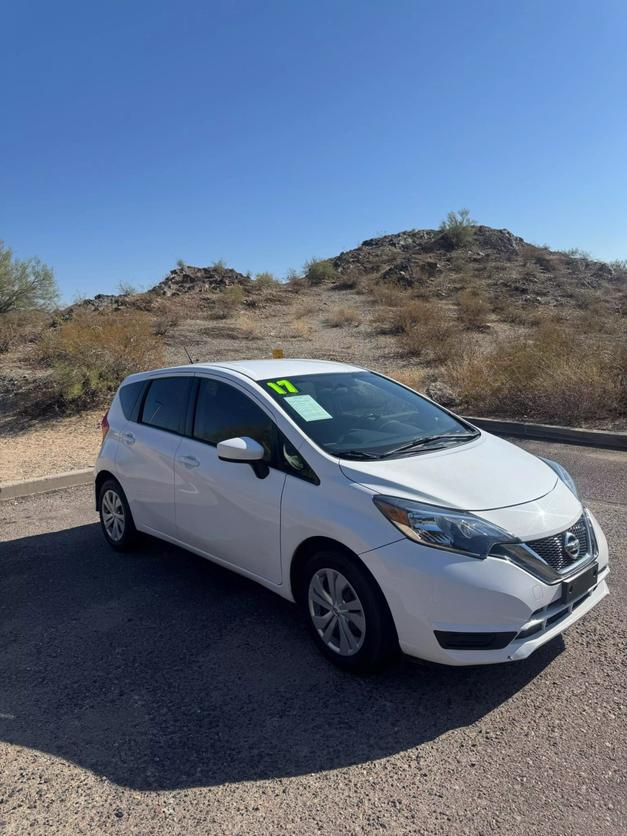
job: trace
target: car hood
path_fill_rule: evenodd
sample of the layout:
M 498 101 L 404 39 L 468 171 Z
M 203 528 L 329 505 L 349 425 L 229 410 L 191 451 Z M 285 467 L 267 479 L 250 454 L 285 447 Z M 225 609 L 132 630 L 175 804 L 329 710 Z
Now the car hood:
M 439 506 L 474 511 L 484 511 L 508 507 L 532 501 L 549 493 L 556 486 L 557 478 L 553 470 L 541 460 L 518 447 L 483 431 L 481 436 L 473 441 L 423 453 L 378 461 L 340 461 L 340 468 L 347 478 L 366 487 L 374 492 L 412 499 Z

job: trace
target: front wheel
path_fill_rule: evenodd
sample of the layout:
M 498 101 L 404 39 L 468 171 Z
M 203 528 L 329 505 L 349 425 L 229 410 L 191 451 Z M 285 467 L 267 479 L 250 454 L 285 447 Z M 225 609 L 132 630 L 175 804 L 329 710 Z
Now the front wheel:
M 367 672 L 379 669 L 399 650 L 395 629 L 386 601 L 372 576 L 354 559 L 339 551 L 330 550 L 320 552 L 312 556 L 306 564 L 300 595 L 314 640 L 326 657 L 339 667 L 356 672 Z
M 106 540 L 116 551 L 125 551 L 130 547 L 136 538 L 137 534 L 130 509 L 123 490 L 117 481 L 109 479 L 101 486 L 99 503 L 101 527 Z

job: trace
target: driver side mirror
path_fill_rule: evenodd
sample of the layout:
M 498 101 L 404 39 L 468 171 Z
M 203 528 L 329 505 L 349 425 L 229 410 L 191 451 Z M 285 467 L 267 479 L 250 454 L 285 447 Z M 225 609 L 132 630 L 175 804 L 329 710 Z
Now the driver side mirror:
M 223 461 L 235 463 L 241 463 L 250 464 L 258 478 L 265 478 L 269 472 L 269 467 L 263 460 L 265 453 L 263 446 L 253 439 L 249 437 L 235 437 L 218 442 L 217 447 L 218 458 Z

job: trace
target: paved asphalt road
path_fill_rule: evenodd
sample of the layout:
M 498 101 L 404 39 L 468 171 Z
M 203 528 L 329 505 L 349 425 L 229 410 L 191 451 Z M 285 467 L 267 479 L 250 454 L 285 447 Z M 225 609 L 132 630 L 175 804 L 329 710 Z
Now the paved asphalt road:
M 90 489 L 78 488 L 0 504 L 0 833 L 142 833 L 354 833 L 358 832 L 616 834 L 627 830 L 626 733 L 626 496 L 627 454 L 531 443 L 524 446 L 562 461 L 577 478 L 585 498 L 605 528 L 612 552 L 611 596 L 572 629 L 525 662 L 470 670 L 429 667 L 402 662 L 384 674 L 360 679 L 336 671 L 314 650 L 294 607 L 256 585 L 175 548 L 148 539 L 131 556 L 118 556 L 106 547 L 97 526 Z

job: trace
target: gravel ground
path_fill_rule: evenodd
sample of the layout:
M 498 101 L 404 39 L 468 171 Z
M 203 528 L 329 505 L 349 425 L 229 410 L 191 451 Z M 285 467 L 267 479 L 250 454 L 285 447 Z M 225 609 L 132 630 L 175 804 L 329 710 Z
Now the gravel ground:
M 34 478 L 92 466 L 95 462 L 101 441 L 100 421 L 105 409 L 88 411 L 79 415 L 55 419 L 35 425 L 21 432 L 13 434 L 3 434 L 0 438 L 0 482 Z
M 104 547 L 88 487 L 0 503 L 0 834 L 81 833 L 115 834 L 420 832 L 432 834 L 618 834 L 627 829 L 625 649 L 626 454 L 530 443 L 524 446 L 561 460 L 576 475 L 586 499 L 606 530 L 612 553 L 611 595 L 571 630 L 524 662 L 491 668 L 447 669 L 402 662 L 384 674 L 360 679 L 336 671 L 312 648 L 295 607 L 253 584 L 175 548 L 147 539 L 133 555 L 121 557 Z

